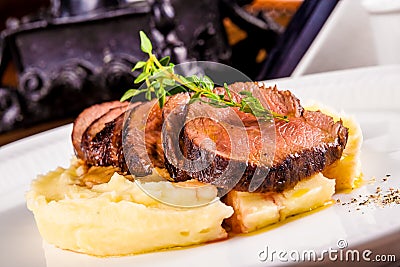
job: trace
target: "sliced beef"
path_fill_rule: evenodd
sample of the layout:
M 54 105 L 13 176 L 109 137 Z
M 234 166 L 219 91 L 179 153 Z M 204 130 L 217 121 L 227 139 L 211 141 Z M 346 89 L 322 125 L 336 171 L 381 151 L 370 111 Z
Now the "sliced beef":
M 151 173 L 154 167 L 164 168 L 164 155 L 161 144 L 162 112 L 156 100 L 142 104 L 140 103 L 134 103 L 113 108 L 104 113 L 87 126 L 82 135 L 80 147 L 81 154 L 80 158 L 84 160 L 88 165 L 97 166 L 113 166 L 118 167 L 123 171 L 129 171 L 133 174 L 139 176 L 147 175 Z M 130 167 L 128 170 L 127 162 Z
M 186 174 L 188 173 L 183 166 L 187 166 L 188 164 L 185 157 L 181 151 L 181 131 L 183 128 L 186 121 L 189 99 L 190 101 L 190 95 L 186 93 L 182 93 L 171 96 L 164 106 L 163 108 L 162 115 L 164 124 L 162 134 L 162 142 L 165 161 L 165 166 L 169 172 L 176 181 L 183 181 L 191 178 Z M 189 165 L 187 170 L 193 169 Z
M 78 156 L 86 161 L 89 165 L 102 166 L 116 166 L 137 176 L 144 176 L 150 174 L 154 167 L 166 168 L 174 181 L 182 181 L 194 178 L 202 182 L 211 183 L 219 187 L 246 191 L 267 192 L 272 191 L 279 192 L 291 187 L 301 180 L 321 171 L 340 158 L 347 141 L 348 131 L 340 122 L 334 122 L 332 118 L 318 111 L 307 111 L 302 108 L 299 100 L 288 91 L 280 91 L 275 88 L 268 88 L 256 83 L 237 83 L 229 86 L 233 97 L 238 103 L 243 96 L 240 91 L 250 91 L 274 112 L 288 116 L 289 123 L 275 118 L 273 125 L 267 123 L 261 127 L 258 120 L 251 114 L 242 112 L 237 108 L 215 108 L 201 101 L 189 105 L 190 95 L 181 93 L 168 98 L 162 111 L 155 100 L 135 106 L 127 107 L 125 103 L 113 102 L 94 106 L 83 112 L 76 120 L 72 136 L 74 146 Z M 276 144 L 275 153 L 268 156 L 261 148 L 265 147 L 273 149 Z M 217 87 L 221 95 L 226 92 L 222 89 Z
M 270 162 L 264 162 L 261 151 L 262 145 L 270 139 L 261 139 L 260 127 L 257 127 L 256 118 L 248 113 L 244 113 L 236 109 L 228 114 L 226 109 L 216 109 L 205 103 L 198 103 L 186 109 L 186 116 L 185 125 L 180 137 L 180 149 L 185 157 L 186 162 L 169 162 L 170 156 L 166 158 L 166 166 L 172 178 L 177 181 L 194 178 L 202 182 L 211 183 L 222 188 L 233 188 L 242 191 L 268 192 L 270 191 L 279 192 L 294 186 L 297 182 L 322 170 L 340 158 L 347 141 L 348 131 L 340 121 L 335 123 L 332 118 L 318 111 L 314 112 L 303 110 L 298 100 L 288 91 L 279 91 L 275 88 L 266 88 L 255 83 L 240 83 L 229 86 L 237 99 L 244 96 L 236 94 L 243 90 L 254 91 L 253 95 L 261 94 L 271 110 L 289 117 L 289 122 L 275 119 L 274 135 L 269 136 L 276 142 L 276 150 Z M 215 114 L 210 116 L 190 118 L 190 112 L 194 109 L 205 114 Z M 250 185 L 254 176 L 260 176 L 260 172 L 263 179 L 259 180 L 256 187 Z M 241 118 L 242 125 L 232 122 L 236 120 L 235 116 Z M 198 165 L 202 162 L 208 162 L 207 167 Z M 237 180 L 229 179 L 235 175 L 239 174 Z M 166 144 L 165 150 L 170 149 L 171 145 Z M 248 141 L 242 139 L 248 135 Z M 222 113 L 219 117 L 216 113 Z
M 162 146 L 161 135 L 163 123 L 162 114 L 162 109 L 160 108 L 157 100 L 152 106 L 148 115 L 145 129 L 145 139 L 146 149 L 152 163 L 154 167 L 164 168 L 164 155 Z M 165 99 L 168 100 L 168 97 Z
M 113 108 L 91 123 L 87 128 L 83 134 L 81 143 L 83 143 L 90 142 L 96 135 L 98 133 L 104 128 L 106 124 L 112 121 L 118 117 L 126 111 L 127 107 L 125 104 L 124 106 Z M 135 106 L 130 106 L 130 108 L 131 108 Z M 140 103 L 136 103 L 134 104 L 138 104 Z
M 124 136 L 124 149 L 125 159 L 129 167 L 131 173 L 137 176 L 143 176 L 151 174 L 154 167 L 164 168 L 164 156 L 161 143 L 162 117 L 162 112 L 158 104 L 157 99 L 143 104 L 129 112 L 123 134 Z
M 113 108 L 108 111 L 90 124 L 85 131 L 82 136 L 81 144 L 82 158 L 87 164 L 97 166 L 119 166 L 120 158 L 122 154 L 119 150 L 122 150 L 121 136 L 122 126 L 124 119 L 124 115 L 127 109 L 133 109 L 142 103 L 136 102 L 129 105 L 127 101 L 125 105 Z
M 81 149 L 83 152 L 83 157 L 81 157 L 89 163 L 91 163 L 91 155 L 92 153 L 91 148 L 91 144 L 92 140 L 96 137 L 96 135 L 104 129 L 107 123 L 111 122 L 117 118 L 126 111 L 127 107 L 125 106 L 121 106 L 123 107 L 118 107 L 111 109 L 93 122 L 85 131 L 82 136 L 81 145 Z
M 113 108 L 127 106 L 129 102 L 112 101 L 94 105 L 84 110 L 75 120 L 73 126 L 72 136 L 72 141 L 75 152 L 78 158 L 83 158 L 83 152 L 81 149 L 81 142 L 83 134 L 86 130 L 93 122 Z
M 105 127 L 92 138 L 89 142 L 84 145 L 85 155 L 85 160 L 87 164 L 95 166 L 111 166 L 120 167 L 124 172 L 126 169 L 125 160 L 123 156 L 122 143 L 122 130 L 124 119 L 125 114 L 120 114 L 117 118 L 105 124 Z

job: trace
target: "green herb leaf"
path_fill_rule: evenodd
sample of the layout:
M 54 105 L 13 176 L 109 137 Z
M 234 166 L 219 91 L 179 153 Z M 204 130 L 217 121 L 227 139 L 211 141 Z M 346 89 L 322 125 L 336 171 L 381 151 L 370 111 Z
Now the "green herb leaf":
M 177 86 L 175 86 L 170 89 L 169 91 L 165 94 L 169 96 L 174 95 L 180 93 L 188 92 L 188 89 L 185 87 L 181 85 Z
M 271 114 L 268 110 L 263 107 L 261 103 L 258 99 L 251 95 L 252 96 L 247 96 L 242 99 L 241 102 L 242 108 L 241 106 L 240 110 L 245 112 L 250 113 L 257 117 L 261 117 L 267 119 L 271 118 Z
M 252 97 L 253 96 L 251 92 L 247 91 L 240 91 L 239 94 Z
M 158 89 L 159 89 L 161 85 L 160 81 L 156 80 L 153 80 L 150 85 L 152 87 L 157 90 Z
M 145 97 L 149 102 L 152 98 L 152 95 L 150 90 L 146 90 L 145 93 Z
M 146 62 L 142 61 L 138 61 L 132 69 L 131 71 L 133 72 L 134 71 L 138 69 L 143 68 L 146 64 Z
M 152 52 L 152 46 L 151 42 L 147 36 L 143 31 L 140 31 L 141 48 L 142 51 L 148 54 L 151 54 Z
M 195 75 L 191 75 L 193 76 L 183 77 L 184 76 L 180 77 L 180 78 L 183 83 L 183 85 L 187 86 L 188 84 L 192 84 L 194 86 L 198 87 L 199 85 L 199 80 L 197 76 Z
M 138 90 L 140 89 L 130 89 L 128 90 L 127 90 L 121 98 L 120 101 L 122 102 L 128 100 L 128 99 L 146 91 L 146 89 Z
M 171 79 L 164 79 L 163 78 L 162 83 L 167 86 L 171 86 L 171 87 L 176 85 L 176 84 L 175 80 Z
M 203 76 L 202 79 L 203 84 L 204 82 L 205 88 L 205 89 L 209 89 L 207 90 L 212 91 L 214 88 L 214 82 L 207 76 Z
M 212 93 L 207 92 L 207 94 L 204 94 L 209 98 L 215 100 L 221 100 L 219 96 L 219 95 Z
M 224 88 L 228 96 L 228 98 L 231 102 L 232 100 L 232 95 L 230 90 L 227 84 L 228 83 L 224 83 Z
M 168 56 L 166 56 L 161 59 L 159 61 L 162 66 L 168 66 L 168 65 L 170 61 L 170 57 Z
M 201 100 L 201 101 L 210 105 L 216 108 L 224 108 L 229 107 L 223 103 L 220 102 L 214 99 L 210 99 L 209 101 L 205 101 Z
M 159 101 L 159 107 L 162 108 L 163 108 L 164 105 L 166 101 L 166 96 L 164 93 L 159 99 L 158 103 Z
M 138 75 L 138 76 L 134 81 L 134 83 L 138 84 L 139 83 L 140 83 L 146 79 L 150 76 L 150 73 L 144 73 L 144 72 Z
M 197 92 L 194 94 L 192 96 L 189 103 L 193 103 L 201 98 L 202 94 L 202 92 L 200 91 L 198 92 Z

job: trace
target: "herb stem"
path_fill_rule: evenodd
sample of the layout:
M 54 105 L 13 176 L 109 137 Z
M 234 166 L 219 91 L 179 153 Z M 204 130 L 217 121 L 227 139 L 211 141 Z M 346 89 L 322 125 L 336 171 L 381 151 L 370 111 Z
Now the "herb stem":
M 198 93 L 196 92 L 200 92 L 200 89 L 192 83 L 186 80 L 186 82 L 181 79 L 180 75 L 176 75 L 176 74 L 172 72 L 168 72 L 166 68 L 162 65 L 156 57 L 152 54 L 150 57 L 159 69 L 164 72 L 172 79 L 176 82 L 183 86 L 185 86 L 191 90 L 192 91 Z
M 220 95 L 214 92 L 214 83 L 209 77 L 205 76 L 200 77 L 195 75 L 188 77 L 174 73 L 173 64 L 169 63 L 169 57 L 165 57 L 159 60 L 153 53 L 153 48 L 151 42 L 148 38 L 145 33 L 141 31 L 140 35 L 142 51 L 148 55 L 147 61 L 138 61 L 132 71 L 142 68 L 142 73 L 135 79 L 135 83 L 145 82 L 147 88 L 141 89 L 130 89 L 122 96 L 121 101 L 126 100 L 139 94 L 145 93 L 146 99 L 151 100 L 153 93 L 159 100 L 159 105 L 161 109 L 165 103 L 166 95 L 169 94 L 167 88 L 171 86 L 180 86 L 194 93 L 191 98 L 192 102 L 196 100 L 206 102 L 212 106 L 221 108 L 228 107 L 237 107 L 241 111 L 252 114 L 257 117 L 268 119 L 276 118 L 281 120 L 288 121 L 287 117 L 265 109 L 257 98 L 253 96 L 251 92 L 243 91 L 238 93 L 243 95 L 239 103 L 233 100 L 230 90 L 226 84 L 224 84 L 225 94 Z M 201 98 L 208 98 L 208 102 Z

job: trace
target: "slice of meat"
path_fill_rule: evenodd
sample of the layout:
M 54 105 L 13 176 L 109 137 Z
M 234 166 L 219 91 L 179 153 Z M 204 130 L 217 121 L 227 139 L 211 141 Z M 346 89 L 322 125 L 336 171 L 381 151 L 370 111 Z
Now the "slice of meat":
M 122 131 L 125 114 L 123 113 L 118 116 L 118 117 L 111 121 L 106 123 L 103 129 L 96 134 L 93 138 L 88 141 L 83 145 L 85 154 L 85 162 L 90 165 L 97 166 L 111 166 L 120 167 L 124 171 L 126 170 L 122 147 Z
M 88 165 L 101 166 L 110 166 L 121 167 L 121 169 L 126 170 L 125 162 L 123 157 L 122 146 L 122 128 L 126 110 L 134 109 L 142 103 L 138 102 L 130 104 L 127 101 L 124 105 L 110 109 L 104 114 L 94 121 L 86 129 L 82 137 L 81 144 L 82 158 Z
M 226 109 L 215 109 L 204 103 L 198 103 L 198 109 L 204 112 L 209 109 L 209 114 L 218 113 L 223 113 L 223 116 L 197 117 L 186 121 L 180 144 L 181 150 L 189 162 L 208 162 L 207 167 L 192 166 L 183 164 L 171 164 L 167 161 L 166 166 L 172 178 L 177 181 L 193 178 L 206 183 L 211 183 L 221 188 L 232 188 L 241 191 L 270 192 L 268 191 L 280 192 L 295 185 L 299 181 L 321 171 L 340 158 L 347 141 L 347 130 L 340 121 L 335 123 L 332 118 L 320 112 L 304 111 L 299 102 L 289 91 L 279 91 L 275 88 L 266 88 L 254 83 L 240 83 L 229 86 L 239 101 L 242 96 L 237 93 L 243 90 L 254 90 L 253 96 L 260 93 L 272 111 L 288 116 L 289 122 L 275 119 L 275 137 L 276 149 L 270 164 L 264 164 L 260 151 L 267 139 L 261 139 L 260 127 L 255 126 L 255 117 L 236 109 L 228 115 Z M 264 176 L 255 188 L 251 188 L 252 178 L 261 171 Z M 241 118 L 243 124 L 231 123 L 235 116 Z M 196 106 L 192 105 L 188 109 L 188 115 L 191 109 Z M 242 155 L 237 152 L 232 154 L 233 151 L 243 151 Z M 236 174 L 237 178 L 232 178 Z
M 162 115 L 163 119 L 162 140 L 163 151 L 164 151 L 165 166 L 171 175 L 178 181 L 184 181 L 190 179 L 187 175 L 187 170 L 191 169 L 190 164 L 186 169 L 182 166 L 186 166 L 191 163 L 186 162 L 186 158 L 181 151 L 180 143 L 181 139 L 181 130 L 183 129 L 186 119 L 188 108 L 188 104 L 190 99 L 190 95 L 186 93 L 182 93 L 171 96 L 165 104 L 163 108 Z
M 123 134 L 123 146 L 125 159 L 131 173 L 132 174 L 138 176 L 145 176 L 151 174 L 154 168 L 155 167 L 164 168 L 164 155 L 161 143 L 162 117 L 162 112 L 156 99 L 149 102 L 147 102 L 134 109 L 129 112 Z
M 161 135 L 162 127 L 163 125 L 162 110 L 159 106 L 158 101 L 155 101 L 151 108 L 146 122 L 145 131 L 145 139 L 146 149 L 152 163 L 154 167 L 164 168 L 164 154 L 162 146 Z M 169 98 L 167 96 L 166 100 L 167 102 Z
M 127 106 L 129 102 L 112 101 L 94 105 L 82 111 L 79 115 L 75 120 L 73 124 L 73 128 L 71 138 L 72 136 L 72 141 L 75 152 L 78 158 L 84 158 L 83 152 L 81 149 L 81 142 L 83 134 L 90 125 L 97 119 L 109 111 L 110 109 L 123 106 Z
M 90 142 L 91 139 L 95 137 L 97 133 L 98 133 L 105 127 L 106 123 L 113 121 L 115 119 L 125 112 L 127 108 L 127 104 L 123 106 L 117 107 L 111 109 L 100 117 L 91 123 L 87 128 L 83 134 L 81 143 L 84 144 L 82 143 Z M 135 105 L 133 107 L 131 104 L 130 108 L 133 108 Z M 135 103 L 136 105 L 139 104 L 140 103 Z
M 124 114 L 127 109 L 131 109 L 141 104 L 140 102 L 131 103 L 129 106 L 127 101 L 125 105 L 120 106 L 111 109 L 107 112 L 94 121 L 92 123 L 85 131 L 82 136 L 81 145 L 81 151 L 83 151 L 82 159 L 86 161 L 88 164 L 95 165 L 99 164 L 104 167 L 104 164 L 99 162 L 98 157 L 98 152 L 92 149 L 93 140 L 97 135 L 99 133 L 105 128 L 107 124 L 115 120 L 119 117 Z
M 164 155 L 161 144 L 162 112 L 158 105 L 157 100 L 144 103 L 134 103 L 128 106 L 115 108 L 111 109 L 96 120 L 87 128 L 82 137 L 81 148 L 83 152 L 83 158 L 87 164 L 95 166 L 112 166 L 119 167 L 122 172 L 129 171 L 133 174 L 139 176 L 147 175 L 151 173 L 154 167 L 164 167 Z

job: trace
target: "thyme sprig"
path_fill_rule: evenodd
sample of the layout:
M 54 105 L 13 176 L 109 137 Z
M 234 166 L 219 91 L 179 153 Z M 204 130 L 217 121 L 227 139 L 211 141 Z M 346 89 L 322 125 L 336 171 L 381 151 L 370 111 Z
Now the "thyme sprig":
M 174 72 L 174 64 L 170 62 L 170 57 L 166 56 L 158 60 L 153 53 L 153 47 L 150 40 L 143 31 L 140 31 L 141 50 L 148 55 L 147 61 L 138 61 L 131 71 L 142 69 L 142 71 L 137 77 L 134 82 L 136 84 L 145 83 L 145 87 L 140 89 L 128 89 L 120 100 L 123 101 L 140 94 L 144 93 L 147 100 L 151 100 L 154 96 L 158 98 L 159 105 L 162 109 L 166 100 L 166 96 L 181 92 L 192 92 L 190 103 L 197 101 L 205 102 L 217 108 L 236 107 L 240 110 L 246 113 L 250 113 L 259 118 L 270 119 L 277 118 L 288 122 L 287 116 L 277 114 L 264 108 L 259 99 L 253 96 L 251 92 L 245 91 L 238 92 L 243 96 L 239 102 L 234 101 L 230 90 L 225 82 L 224 85 L 225 94 L 219 94 L 214 92 L 215 86 L 213 81 L 206 75 L 201 76 L 193 75 L 186 77 Z

